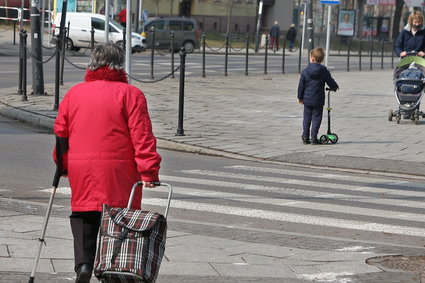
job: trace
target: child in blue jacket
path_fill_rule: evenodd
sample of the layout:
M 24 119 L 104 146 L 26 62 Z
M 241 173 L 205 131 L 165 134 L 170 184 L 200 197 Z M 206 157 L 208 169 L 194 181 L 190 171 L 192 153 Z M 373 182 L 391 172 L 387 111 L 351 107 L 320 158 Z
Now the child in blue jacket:
M 338 85 L 332 77 L 328 69 L 321 64 L 325 56 L 325 54 L 322 48 L 315 48 L 310 51 L 310 65 L 302 71 L 298 89 L 298 97 L 299 103 L 304 105 L 303 124 L 303 129 L 302 140 L 304 144 L 320 144 L 317 138 L 318 132 L 321 124 L 323 112 L 323 107 L 325 103 L 325 82 L 332 91 L 336 91 L 339 87 Z M 310 127 L 311 129 L 311 136 L 310 133 Z

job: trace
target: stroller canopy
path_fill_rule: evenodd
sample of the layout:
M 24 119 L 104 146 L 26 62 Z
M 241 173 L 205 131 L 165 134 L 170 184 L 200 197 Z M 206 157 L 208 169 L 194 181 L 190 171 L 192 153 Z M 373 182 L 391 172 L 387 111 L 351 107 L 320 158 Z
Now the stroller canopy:
M 420 66 L 425 67 L 425 58 L 418 56 L 406 56 L 402 58 L 397 65 L 397 68 L 402 67 L 408 67 L 410 64 L 414 62 L 415 64 Z

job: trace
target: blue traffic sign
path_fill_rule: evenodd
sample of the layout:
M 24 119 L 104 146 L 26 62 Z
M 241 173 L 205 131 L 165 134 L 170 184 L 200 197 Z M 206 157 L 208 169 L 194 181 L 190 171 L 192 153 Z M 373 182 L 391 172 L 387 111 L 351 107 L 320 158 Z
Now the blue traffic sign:
M 340 3 L 340 1 L 338 0 L 321 0 L 320 3 L 321 4 L 330 4 L 339 5 Z

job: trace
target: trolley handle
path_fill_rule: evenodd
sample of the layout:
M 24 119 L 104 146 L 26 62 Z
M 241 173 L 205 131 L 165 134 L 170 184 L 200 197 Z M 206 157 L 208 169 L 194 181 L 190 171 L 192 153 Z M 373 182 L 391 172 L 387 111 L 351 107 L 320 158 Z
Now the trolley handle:
M 152 183 L 156 186 L 166 186 L 168 189 L 168 196 L 165 211 L 164 215 L 166 219 L 167 218 L 170 205 L 171 201 L 172 195 L 173 190 L 171 185 L 167 183 L 159 182 L 154 182 Z M 141 181 L 137 181 L 133 186 L 131 190 L 130 197 L 129 199 L 127 208 L 130 210 L 133 199 L 135 191 L 138 186 L 143 186 L 143 182 Z

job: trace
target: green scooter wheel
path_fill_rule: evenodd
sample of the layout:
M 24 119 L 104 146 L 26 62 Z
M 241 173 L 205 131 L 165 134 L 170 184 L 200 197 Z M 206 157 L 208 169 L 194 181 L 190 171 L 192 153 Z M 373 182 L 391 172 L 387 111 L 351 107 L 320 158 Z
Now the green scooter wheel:
M 319 140 L 321 144 L 325 144 L 329 142 L 329 139 L 327 135 L 322 135 Z
M 336 143 L 338 142 L 338 138 L 337 134 L 333 133 L 327 135 L 329 140 L 330 140 L 330 142 L 335 144 Z

